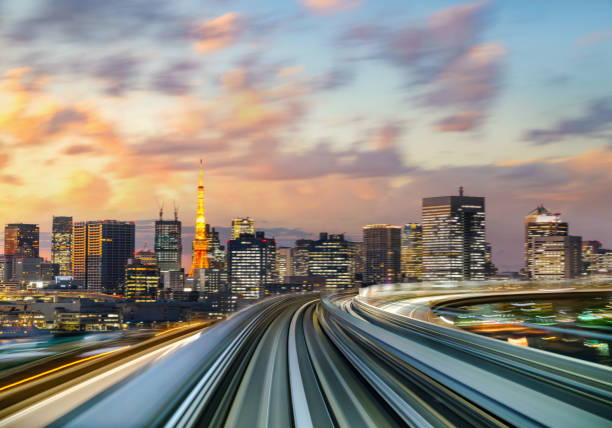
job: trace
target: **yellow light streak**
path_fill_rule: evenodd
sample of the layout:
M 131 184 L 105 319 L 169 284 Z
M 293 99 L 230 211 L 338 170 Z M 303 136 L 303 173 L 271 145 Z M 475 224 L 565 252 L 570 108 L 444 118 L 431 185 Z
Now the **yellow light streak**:
M 199 323 L 190 324 L 173 328 L 166 330 L 163 331 L 156 334 L 155 333 L 155 337 L 171 332 L 177 330 L 195 326 L 204 324 L 203 322 L 199 322 Z
M 55 372 L 68 367 L 87 361 L 107 355 L 130 347 L 129 345 L 120 348 L 95 355 L 78 360 L 35 375 L 2 387 L 0 389 L 2 391 L 24 383 L 41 377 Z

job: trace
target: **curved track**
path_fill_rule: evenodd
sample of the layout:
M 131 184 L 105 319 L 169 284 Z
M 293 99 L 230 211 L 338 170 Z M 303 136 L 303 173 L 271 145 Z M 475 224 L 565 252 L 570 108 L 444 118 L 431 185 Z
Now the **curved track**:
M 61 417 L 52 426 L 90 427 L 123 426 L 167 426 L 314 427 L 407 426 L 602 426 L 611 424 L 612 378 L 610 369 L 530 349 L 525 349 L 487 338 L 388 313 L 344 293 L 321 298 L 317 295 L 283 296 L 260 302 L 211 327 L 196 340 L 129 380 L 113 387 Z

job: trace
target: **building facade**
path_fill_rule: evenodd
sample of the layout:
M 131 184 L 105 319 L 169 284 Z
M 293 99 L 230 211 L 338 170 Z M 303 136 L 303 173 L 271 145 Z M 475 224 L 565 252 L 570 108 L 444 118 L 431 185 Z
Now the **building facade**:
M 537 237 L 556 236 L 568 236 L 568 223 L 561 221 L 559 213 L 552 213 L 546 209 L 543 205 L 539 205 L 536 209 L 532 210 L 525 218 L 525 270 L 528 278 L 532 278 L 534 253 L 533 244 L 533 239 Z
M 401 272 L 402 280 L 410 282 L 422 280 L 422 269 L 423 243 L 422 226 L 417 223 L 409 223 L 402 226 L 401 245 Z
M 228 244 L 228 279 L 231 293 L 236 295 L 242 300 L 258 299 L 264 296 L 266 285 L 277 282 L 276 251 L 276 244 L 274 240 L 266 238 L 263 232 L 257 232 L 253 234 L 243 234 L 237 239 L 230 240 Z
M 485 236 L 485 197 L 464 196 L 462 187 L 458 196 L 448 196 L 424 198 L 422 202 L 423 265 L 423 271 L 422 275 L 424 281 L 448 281 L 485 280 L 485 257 L 486 253 Z
M 532 245 L 533 255 L 531 261 L 531 268 L 530 277 L 535 280 L 549 280 L 572 279 L 581 275 L 582 269 L 582 246 L 581 237 L 575 236 L 535 236 L 532 240 Z
M 176 215 L 174 220 L 162 220 L 161 211 L 159 220 L 155 221 L 155 234 L 154 247 L 158 268 L 160 272 L 179 271 L 182 267 L 182 226 Z
M 28 224 L 18 223 L 16 224 L 7 224 L 5 227 L 4 255 L 26 258 L 39 258 L 39 226 L 35 224 Z
M 292 255 L 293 249 L 289 247 L 278 247 L 277 250 L 277 259 L 278 277 L 280 282 L 284 282 L 286 277 L 293 275 L 293 260 Z
M 352 287 L 353 283 L 355 266 L 354 257 L 354 249 L 350 242 L 346 241 L 343 234 L 333 234 L 321 233 L 319 240 L 314 241 L 310 246 L 308 256 L 308 275 L 324 278 L 326 287 L 333 288 L 347 288 Z
M 125 268 L 125 277 L 124 296 L 128 299 L 138 302 L 147 302 L 156 301 L 160 278 L 156 253 L 146 250 L 140 250 L 134 254 L 134 258 L 128 260 L 128 263 Z
M 64 276 L 72 275 L 72 233 L 73 221 L 72 217 L 62 216 L 54 216 L 52 224 L 51 249 L 51 262 L 55 264 L 59 265 L 59 275 Z
M 363 283 L 367 285 L 379 283 L 393 283 L 400 282 L 401 274 L 401 227 L 384 224 L 367 225 L 363 229 L 363 240 L 365 260 L 365 265 Z
M 252 235 L 255 233 L 254 226 L 254 220 L 249 217 L 244 218 L 234 218 L 232 221 L 232 239 L 237 239 L 243 234 L 248 234 Z
M 298 276 L 308 276 L 308 264 L 310 247 L 314 241 L 307 239 L 299 239 L 295 241 L 295 245 L 292 251 L 293 275 Z
M 99 221 L 78 222 L 73 225 L 72 260 L 74 279 L 85 285 L 90 291 L 114 293 L 119 291 L 123 285 L 125 276 L 125 267 L 129 259 L 133 257 L 135 242 L 135 222 L 128 222 L 112 220 L 103 220 Z

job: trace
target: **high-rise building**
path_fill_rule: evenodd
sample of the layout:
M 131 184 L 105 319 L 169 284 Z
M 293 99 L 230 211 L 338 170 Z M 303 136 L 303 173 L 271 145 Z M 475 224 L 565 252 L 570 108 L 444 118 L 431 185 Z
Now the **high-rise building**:
M 423 243 L 422 226 L 417 223 L 409 223 L 402 226 L 401 245 L 401 275 L 403 281 L 422 281 L 422 267 Z
M 13 260 L 13 280 L 26 284 L 32 281 L 37 281 L 41 279 L 41 265 L 44 260 L 38 257 L 15 257 Z
M 334 234 L 320 233 L 320 239 L 313 242 L 310 246 L 308 256 L 308 271 L 310 276 L 315 276 L 325 278 L 326 287 L 335 288 L 348 288 L 352 286 L 354 275 L 354 247 L 349 242 L 344 239 L 344 235 L 340 234 Z
M 401 227 L 384 224 L 367 225 L 363 229 L 363 238 L 365 258 L 365 269 L 363 283 L 367 285 L 379 283 L 395 283 L 400 281 L 401 271 Z
M 160 272 L 179 271 L 182 267 L 182 236 L 181 223 L 178 219 L 178 215 L 175 209 L 173 220 L 163 220 L 163 210 L 160 209 L 159 220 L 155 221 L 155 239 L 154 248 L 157 259 L 157 265 Z
M 599 241 L 592 240 L 582 241 L 582 265 L 584 273 L 589 273 L 592 269 L 596 263 L 598 256 L 602 249 L 602 243 Z
M 497 268 L 493 262 L 492 253 L 492 246 L 488 241 L 485 245 L 485 274 L 486 278 L 494 277 L 498 272 Z
M 225 270 L 225 247 L 221 243 L 219 236 L 219 232 L 213 227 L 211 228 L 208 223 L 206 226 L 206 234 L 208 241 L 208 252 L 209 264 L 211 268 L 218 269 L 222 271 Z
M 292 248 L 288 247 L 278 247 L 277 250 L 277 259 L 278 275 L 279 281 L 284 282 L 285 278 L 293 275 L 293 269 Z
M 236 239 L 240 237 L 240 235 L 245 234 L 251 234 L 251 235 L 255 233 L 254 228 L 254 220 L 249 217 L 244 218 L 234 218 L 232 221 L 232 239 Z
M 485 197 L 464 196 L 462 186 L 458 196 L 448 196 L 424 198 L 422 202 L 423 260 L 423 281 L 442 281 L 485 280 Z
M 8 255 L 0 255 L 0 281 L 9 281 L 12 279 L 13 275 L 14 256 Z
M 64 276 L 72 275 L 72 233 L 73 221 L 72 217 L 62 216 L 54 216 L 52 224 L 51 249 L 51 263 L 59 265 L 59 275 Z
M 307 239 L 299 239 L 295 241 L 295 246 L 292 253 L 293 271 L 293 276 L 308 276 L 308 259 L 309 251 L 311 244 L 315 241 Z
M 134 254 L 134 258 L 128 260 L 128 264 L 125 268 L 125 281 L 124 294 L 126 298 L 139 302 L 156 301 L 160 277 L 157 263 L 157 256 L 154 252 L 147 250 L 140 250 Z
M 39 227 L 35 224 L 27 224 L 19 223 L 17 224 L 7 224 L 5 228 L 4 255 L 27 258 L 39 258 Z
M 193 250 L 191 270 L 189 276 L 192 277 L 195 269 L 205 269 L 209 267 L 208 252 L 208 240 L 206 234 L 206 225 L 204 205 L 204 193 L 202 164 L 202 160 L 200 160 L 200 175 L 197 198 L 198 202 L 195 232 L 195 237 L 192 246 Z
M 578 277 L 582 271 L 582 248 L 581 237 L 577 236 L 536 236 L 532 238 L 532 253 L 530 278 L 537 280 L 549 280 L 570 279 Z
M 125 266 L 134 253 L 135 237 L 135 227 L 134 222 L 127 222 L 112 220 L 103 220 L 99 221 L 78 222 L 73 224 L 72 254 L 73 278 L 85 285 L 87 289 L 99 292 L 117 292 L 123 284 L 125 275 Z
M 535 237 L 558 236 L 568 236 L 568 223 L 561 221 L 559 212 L 554 214 L 547 210 L 543 205 L 540 205 L 525 217 L 525 263 L 527 276 L 532 279 L 533 265 L 532 267 L 533 257 L 533 240 Z
M 240 299 L 257 299 L 264 296 L 265 285 L 277 282 L 276 253 L 276 245 L 275 240 L 266 238 L 263 232 L 257 232 L 253 234 L 243 234 L 237 239 L 230 240 L 228 244 L 228 277 L 231 293 L 238 295 Z

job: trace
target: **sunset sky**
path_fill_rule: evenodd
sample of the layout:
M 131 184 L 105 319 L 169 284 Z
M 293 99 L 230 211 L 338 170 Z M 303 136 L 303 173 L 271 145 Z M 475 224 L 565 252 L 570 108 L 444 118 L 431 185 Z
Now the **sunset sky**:
M 405 0 L 157 1 L 11 0 L 0 2 L 0 101 L 0 223 L 29 222 L 41 224 L 44 255 L 48 255 L 51 215 L 72 215 L 75 220 L 114 219 L 139 221 L 139 244 L 151 238 L 149 225 L 163 200 L 169 217 L 174 199 L 185 227 L 194 224 L 199 158 L 204 157 L 207 219 L 214 226 L 229 226 L 232 216 L 252 216 L 259 228 L 272 229 L 281 237 L 329 231 L 360 239 L 363 224 L 419 222 L 422 197 L 455 194 L 462 184 L 468 195 L 486 196 L 487 238 L 494 246 L 494 262 L 503 269 L 518 269 L 522 264 L 523 216 L 541 202 L 569 222 L 570 232 L 612 247 L 612 9 L 611 1 L 496 1 L 477 3 Z

